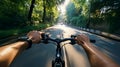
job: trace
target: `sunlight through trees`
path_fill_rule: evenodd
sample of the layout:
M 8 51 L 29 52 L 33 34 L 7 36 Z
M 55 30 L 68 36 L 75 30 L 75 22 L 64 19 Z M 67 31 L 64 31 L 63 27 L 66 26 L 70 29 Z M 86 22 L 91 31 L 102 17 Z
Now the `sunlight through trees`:
M 120 0 L 71 0 L 71 1 L 67 7 L 66 9 L 67 11 L 66 17 L 67 15 L 67 20 L 68 24 L 70 23 L 71 25 L 71 23 L 78 26 L 97 29 L 99 30 L 108 32 L 116 34 L 120 34 L 120 30 L 119 25 L 120 27 L 120 20 L 119 22 L 120 16 L 119 18 L 120 14 Z

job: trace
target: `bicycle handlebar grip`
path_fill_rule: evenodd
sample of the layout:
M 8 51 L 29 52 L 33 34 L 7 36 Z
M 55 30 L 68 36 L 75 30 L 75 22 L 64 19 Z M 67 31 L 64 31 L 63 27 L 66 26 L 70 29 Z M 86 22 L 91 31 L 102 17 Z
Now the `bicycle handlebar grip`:
M 43 43 L 47 44 L 48 42 L 48 38 L 49 36 L 47 34 L 43 33 L 41 35 L 43 42 Z
M 43 40 L 47 39 L 49 36 L 47 34 L 43 33 L 41 34 L 42 40 Z
M 76 40 L 71 40 L 70 44 L 74 45 L 75 43 L 76 45 Z
M 95 43 L 96 41 L 97 40 L 90 39 L 90 42 Z

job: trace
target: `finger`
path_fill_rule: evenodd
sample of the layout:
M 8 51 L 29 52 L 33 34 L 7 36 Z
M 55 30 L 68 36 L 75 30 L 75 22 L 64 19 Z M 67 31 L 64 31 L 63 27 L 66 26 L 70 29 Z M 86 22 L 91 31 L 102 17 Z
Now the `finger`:
M 81 40 L 81 34 L 77 36 L 77 39 Z
M 83 44 L 83 42 L 79 40 L 77 40 L 78 45 L 79 44 Z
M 41 31 L 37 31 L 41 34 L 46 33 L 42 31 Z
M 33 32 L 37 32 L 37 30 L 33 30 Z
M 28 36 L 30 36 L 32 32 L 31 30 L 27 35 Z

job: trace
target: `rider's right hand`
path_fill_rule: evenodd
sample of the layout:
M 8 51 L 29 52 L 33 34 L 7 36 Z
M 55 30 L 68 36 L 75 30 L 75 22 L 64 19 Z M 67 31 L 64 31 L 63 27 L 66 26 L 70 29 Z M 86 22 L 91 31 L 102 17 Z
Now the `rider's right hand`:
M 82 45 L 90 43 L 90 40 L 88 36 L 84 34 L 80 34 L 76 37 L 77 43 Z

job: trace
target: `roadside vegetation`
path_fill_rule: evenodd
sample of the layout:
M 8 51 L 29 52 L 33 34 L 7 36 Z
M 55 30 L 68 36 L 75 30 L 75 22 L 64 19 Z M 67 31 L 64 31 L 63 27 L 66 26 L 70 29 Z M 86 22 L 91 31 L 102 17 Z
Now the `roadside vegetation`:
M 5 38 L 10 36 L 22 34 L 32 30 L 39 30 L 43 29 L 52 25 L 57 21 L 59 14 L 59 13 L 57 9 L 57 5 L 58 5 L 65 1 L 63 0 L 0 0 L 0 39 Z
M 36 30 L 41 30 L 46 28 L 52 25 L 53 24 L 42 24 L 38 23 L 40 24 L 28 26 L 15 28 L 3 30 L 0 30 L 0 37 L 1 39 L 6 38 L 12 36 L 16 36 L 25 34 L 29 32 L 29 31 Z
M 0 0 L 0 39 L 5 38 L 9 36 L 17 35 L 20 34 L 25 33 L 32 30 L 39 30 L 44 29 L 54 24 L 58 21 L 58 19 L 62 18 L 61 22 L 62 21 L 66 22 L 66 24 L 69 24 L 81 27 L 83 27 L 95 29 L 102 31 L 103 31 L 114 34 L 120 35 L 120 30 L 119 25 L 120 27 L 120 20 L 119 22 L 120 16 L 120 0 L 71 0 L 66 9 L 66 15 L 62 16 L 59 15 L 61 15 L 59 11 L 58 10 L 58 5 L 62 4 L 65 0 Z
M 70 24 L 82 27 L 90 28 L 99 30 L 114 34 L 120 35 L 120 27 L 119 29 L 120 23 L 120 0 L 71 0 L 71 1 L 67 7 L 67 11 L 66 18 L 68 24 Z

